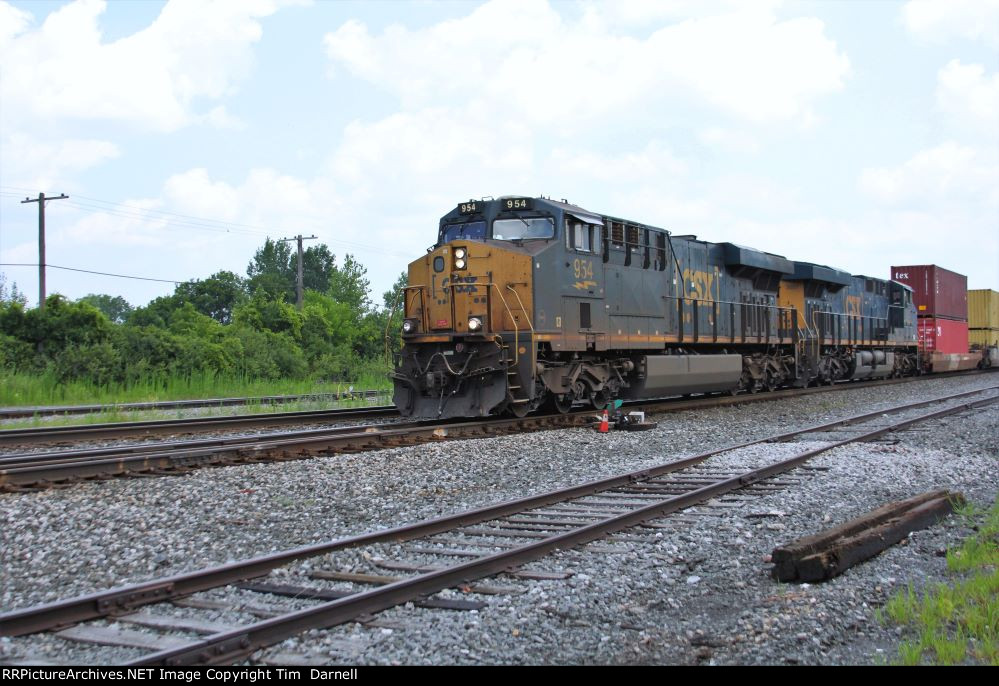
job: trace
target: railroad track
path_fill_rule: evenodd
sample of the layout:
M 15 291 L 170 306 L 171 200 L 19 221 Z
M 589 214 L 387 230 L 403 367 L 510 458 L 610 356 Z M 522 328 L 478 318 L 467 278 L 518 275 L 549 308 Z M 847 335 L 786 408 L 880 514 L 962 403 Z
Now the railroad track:
M 391 391 L 371 390 L 292 395 L 259 396 L 147 402 L 54 406 L 0 407 L 0 419 L 25 418 L 56 415 L 60 416 L 90 414 L 111 411 L 138 411 L 161 410 L 277 404 L 296 402 L 337 402 L 345 400 L 374 398 L 391 395 Z
M 262 427 L 399 416 L 394 406 L 374 406 L 363 408 L 347 408 L 330 410 L 265 413 L 225 417 L 206 417 L 177 420 L 152 420 L 65 426 L 40 427 L 0 430 L 0 446 L 67 445 L 73 442 L 89 440 L 95 441 L 163 435 L 181 435 L 209 431 L 233 431 Z M 905 377 L 907 378 L 858 382 L 845 382 L 826 387 L 803 389 L 787 389 L 771 393 L 737 396 L 734 401 L 727 395 L 701 396 L 696 401 L 714 398 L 713 403 L 734 403 L 773 400 L 819 392 L 846 390 L 919 381 L 925 377 Z M 663 410 L 675 403 L 692 402 L 685 399 L 674 398 L 657 401 L 643 401 L 636 404 Z M 985 373 L 978 370 L 946 373 L 946 377 Z
M 784 476 L 820 454 L 851 443 L 872 440 L 922 422 L 964 412 L 999 401 L 999 386 L 902 405 L 706 452 L 637 471 L 439 518 L 295 549 L 7 613 L 0 615 L 0 635 L 12 637 L 47 631 L 69 642 L 127 648 L 133 665 L 222 664 L 252 658 L 255 652 L 301 633 L 354 621 L 372 622 L 374 613 L 412 601 L 424 607 L 457 610 L 480 609 L 485 602 L 434 597 L 438 592 L 456 587 L 478 595 L 515 592 L 508 586 L 480 585 L 482 579 L 502 574 L 518 578 L 564 578 L 523 567 L 557 550 L 583 545 L 637 526 L 660 527 L 662 518 L 735 491 L 765 495 L 795 484 L 798 475 Z M 782 442 L 818 435 L 827 444 L 802 450 L 771 463 L 741 471 L 709 463 L 710 458 L 754 445 Z M 212 611 L 227 610 L 249 619 L 224 626 L 189 616 L 177 618 L 175 606 Z M 353 568 L 359 558 L 370 561 L 373 573 L 337 570 L 336 553 L 350 555 Z M 953 403 L 943 408 L 885 422 L 888 416 L 941 403 Z M 381 554 L 402 548 L 407 556 L 429 558 L 433 561 L 386 560 Z M 281 597 L 296 599 L 292 609 L 258 605 Z M 19 660 L 31 661 L 30 644 L 11 641 L 7 646 L 24 646 Z M 255 602 L 232 601 L 232 595 L 256 598 Z M 121 624 L 143 627 L 143 631 L 121 630 Z M 149 612 L 157 603 L 169 612 Z M 228 593 L 227 599 L 212 598 L 216 592 Z M 314 562 L 296 569 L 295 565 L 307 559 Z M 275 570 L 280 573 L 270 580 L 263 578 Z
M 309 458 L 324 455 L 399 447 L 434 441 L 490 437 L 507 433 L 519 433 L 582 426 L 593 421 L 593 410 L 583 410 L 567 414 L 534 415 L 523 418 L 493 418 L 481 420 L 447 420 L 440 422 L 427 421 L 300 430 L 282 433 L 138 444 L 44 452 L 9 453 L 0 457 L 0 491 L 17 492 L 64 486 L 83 480 L 96 480 L 139 475 L 176 476 L 197 468 Z M 717 396 L 694 399 L 670 399 L 627 403 L 629 408 L 642 408 L 650 412 L 673 412 L 784 399 L 819 393 L 857 388 L 854 383 L 803 389 L 789 389 L 770 393 Z M 311 413 L 321 417 L 352 418 L 363 416 L 364 410 Z M 301 422 L 303 413 L 289 413 L 288 421 Z M 896 379 L 875 383 L 886 384 L 907 383 L 912 379 Z M 392 408 L 378 408 L 382 416 L 393 414 Z M 128 430 L 127 426 L 114 425 L 113 431 Z M 236 422 L 227 428 L 249 425 Z
M 0 446 L 9 445 L 65 444 L 73 441 L 88 440 L 105 440 L 117 438 L 162 435 L 173 435 L 218 430 L 229 431 L 262 427 L 399 416 L 393 405 L 358 408 L 346 408 L 330 410 L 265 413 L 226 417 L 206 417 L 178 420 L 157 420 L 65 426 L 40 427 L 0 430 Z
M 0 490 L 13 491 L 30 490 L 68 485 L 84 479 L 105 479 L 128 475 L 179 475 L 196 468 L 311 458 L 320 455 L 383 449 L 446 439 L 488 437 L 516 431 L 525 432 L 587 424 L 592 421 L 592 412 L 579 412 L 568 415 L 556 415 L 463 422 L 414 422 L 312 429 L 267 435 L 241 436 L 160 443 L 138 444 L 37 453 L 8 454 L 0 457 Z

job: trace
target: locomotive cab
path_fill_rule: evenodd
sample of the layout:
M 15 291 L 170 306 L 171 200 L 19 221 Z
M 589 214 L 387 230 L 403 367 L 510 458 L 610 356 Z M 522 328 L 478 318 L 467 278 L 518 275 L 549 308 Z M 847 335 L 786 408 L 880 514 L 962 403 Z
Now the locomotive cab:
M 534 257 L 553 245 L 560 234 L 558 213 L 530 198 L 501 198 L 497 200 L 463 202 L 441 219 L 437 243 L 421 258 L 410 264 L 405 292 L 403 335 L 404 346 L 394 374 L 396 404 L 404 415 L 431 418 L 459 416 L 484 416 L 508 409 L 522 415 L 534 407 L 533 369 L 535 360 L 533 303 L 534 283 Z

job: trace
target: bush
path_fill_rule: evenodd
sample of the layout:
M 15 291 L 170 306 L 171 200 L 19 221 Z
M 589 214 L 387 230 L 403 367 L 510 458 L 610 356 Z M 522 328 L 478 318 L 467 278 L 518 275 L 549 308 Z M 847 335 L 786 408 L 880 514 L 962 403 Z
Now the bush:
M 86 380 L 101 388 L 121 382 L 123 376 L 121 354 L 108 341 L 97 344 L 68 348 L 58 355 L 53 364 L 53 370 L 58 384 L 78 380 Z

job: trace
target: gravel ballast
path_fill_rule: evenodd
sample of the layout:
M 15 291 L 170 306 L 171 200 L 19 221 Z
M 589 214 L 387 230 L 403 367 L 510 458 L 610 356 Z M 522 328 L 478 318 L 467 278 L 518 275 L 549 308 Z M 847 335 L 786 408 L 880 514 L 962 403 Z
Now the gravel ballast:
M 337 664 L 564 663 L 866 664 L 893 657 L 900 634 L 877 620 L 874 612 L 894 590 L 946 578 L 942 551 L 968 533 L 958 516 L 923 532 L 825 585 L 779 585 L 769 577 L 768 554 L 779 544 L 825 529 L 891 501 L 940 487 L 960 491 L 974 504 L 990 504 L 999 484 L 999 403 L 892 435 L 893 442 L 848 445 L 823 454 L 793 476 L 800 484 L 659 521 L 664 528 L 643 528 L 532 563 L 529 568 L 572 572 L 566 580 L 530 581 L 502 576 L 481 583 L 516 587 L 520 593 L 493 595 L 447 591 L 440 596 L 487 601 L 479 611 L 445 611 L 406 606 L 381 613 L 373 626 L 352 624 L 296 637 L 257 656 L 275 661 L 292 654 Z M 0 496 L 5 525 L 0 533 L 0 607 L 6 610 L 458 511 L 649 466 L 713 448 L 891 406 L 996 385 L 992 374 L 856 389 L 795 399 L 649 417 L 660 424 L 654 431 L 599 435 L 585 428 L 470 441 L 456 441 L 279 464 L 263 464 L 199 471 L 185 476 L 88 483 L 61 490 Z M 711 466 L 746 469 L 843 436 L 821 433 L 801 443 L 757 445 L 712 459 Z M 84 658 L 74 644 L 48 636 L 0 640 L 0 659 L 36 656 L 68 661 Z M 334 560 L 305 563 L 286 573 L 299 584 L 312 567 L 374 572 L 367 550 L 339 553 Z M 230 589 L 201 594 L 205 599 L 285 607 L 288 600 Z M 422 564 L 452 562 L 454 558 L 410 552 L 405 546 L 387 546 L 374 553 Z M 239 625 L 255 620 L 244 610 L 197 611 L 197 617 Z M 86 659 L 111 662 L 138 655 L 130 649 L 90 648 Z

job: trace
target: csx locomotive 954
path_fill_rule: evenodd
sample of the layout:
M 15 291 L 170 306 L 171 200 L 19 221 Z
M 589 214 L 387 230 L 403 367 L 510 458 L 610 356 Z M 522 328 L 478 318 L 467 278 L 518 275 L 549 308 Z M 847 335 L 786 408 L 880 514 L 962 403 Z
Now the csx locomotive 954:
M 602 408 L 613 398 L 644 398 L 704 392 L 773 390 L 779 387 L 909 374 L 917 370 L 916 313 L 908 286 L 787 258 L 731 243 L 713 243 L 541 197 L 506 197 L 461 203 L 441 219 L 437 241 L 427 254 L 409 265 L 404 298 L 403 345 L 393 376 L 395 404 L 404 416 L 440 418 L 511 413 L 519 417 L 544 406 L 564 413 L 579 402 Z

